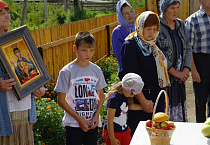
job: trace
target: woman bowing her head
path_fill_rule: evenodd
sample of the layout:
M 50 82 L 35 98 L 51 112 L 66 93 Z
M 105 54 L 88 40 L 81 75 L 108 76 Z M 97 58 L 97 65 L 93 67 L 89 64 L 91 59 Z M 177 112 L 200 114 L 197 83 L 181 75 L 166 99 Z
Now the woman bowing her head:
M 136 31 L 130 34 L 125 40 L 126 40 L 122 47 L 121 54 L 122 64 L 122 68 L 123 76 L 128 73 L 135 73 L 141 76 L 145 84 L 143 89 L 141 93 L 137 94 L 134 99 L 134 103 L 141 104 L 143 110 L 134 110 L 130 109 L 128 113 L 128 125 L 131 130 L 131 136 L 132 136 L 140 120 L 141 121 L 145 121 L 152 118 L 153 106 L 160 91 L 170 84 L 167 69 L 167 62 L 165 57 L 161 50 L 155 45 L 156 41 L 156 36 L 157 38 L 159 32 L 160 22 L 158 17 L 156 13 L 149 11 L 147 11 L 140 14 L 137 18 L 135 22 Z M 164 112 L 165 104 L 165 98 L 161 96 L 156 110 L 158 112 Z

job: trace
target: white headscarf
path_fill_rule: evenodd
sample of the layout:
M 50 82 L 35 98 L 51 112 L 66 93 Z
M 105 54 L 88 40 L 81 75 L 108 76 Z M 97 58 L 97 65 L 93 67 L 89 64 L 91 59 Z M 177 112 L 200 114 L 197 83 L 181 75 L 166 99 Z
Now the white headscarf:
M 145 11 L 138 16 L 135 22 L 136 30 L 136 31 L 132 33 L 128 36 L 124 40 L 135 39 L 138 45 L 144 56 L 148 56 L 152 53 L 154 57 L 156 62 L 158 78 L 158 82 L 160 87 L 163 88 L 170 85 L 170 82 L 167 69 L 167 62 L 166 58 L 163 53 L 156 45 L 156 37 L 158 36 L 159 32 L 159 28 L 156 29 L 158 29 L 156 33 L 154 35 L 153 39 L 148 41 L 144 39 L 143 32 L 145 22 L 150 14 L 155 14 L 159 20 L 159 16 L 155 13 L 150 11 Z M 148 47 L 145 47 L 146 46 Z

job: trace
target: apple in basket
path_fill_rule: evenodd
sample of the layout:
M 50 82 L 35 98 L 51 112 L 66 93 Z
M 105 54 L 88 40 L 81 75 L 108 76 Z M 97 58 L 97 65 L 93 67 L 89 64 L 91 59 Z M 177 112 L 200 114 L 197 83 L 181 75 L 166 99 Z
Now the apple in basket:
M 160 123 L 161 130 L 163 128 L 167 128 L 168 127 L 168 123 L 165 121 L 164 121 Z
M 168 121 L 168 127 L 174 127 L 174 122 L 172 121 Z
M 206 137 L 210 138 L 210 116 L 204 123 L 201 129 L 202 134 Z
M 151 127 L 151 121 L 153 124 L 153 128 L 157 129 L 168 130 L 172 130 L 175 126 L 173 121 L 166 121 L 170 118 L 169 117 L 166 113 L 160 112 L 159 112 L 154 115 L 153 123 L 151 120 L 147 120 L 146 122 L 146 126 L 149 127 Z
M 146 122 L 146 126 L 149 127 L 151 127 L 152 123 L 152 120 L 147 120 Z
M 153 127 L 158 127 L 156 126 L 160 127 L 160 122 L 153 122 Z

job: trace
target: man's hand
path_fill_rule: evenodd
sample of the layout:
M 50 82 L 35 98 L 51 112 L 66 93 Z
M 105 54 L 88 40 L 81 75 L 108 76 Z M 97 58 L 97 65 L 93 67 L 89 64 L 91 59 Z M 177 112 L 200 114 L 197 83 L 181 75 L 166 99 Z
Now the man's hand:
M 200 83 L 201 81 L 200 75 L 199 74 L 197 70 L 191 72 L 192 76 L 192 80 L 195 82 L 196 82 Z
M 5 80 L 3 79 L 5 78 L 0 78 L 0 90 L 3 91 L 8 91 L 12 89 L 12 86 L 16 84 L 16 81 L 15 83 L 13 78 Z
M 200 83 L 201 81 L 200 75 L 199 74 L 195 65 L 193 55 L 192 56 L 192 60 L 191 69 L 192 79 L 195 83 L 196 82 Z

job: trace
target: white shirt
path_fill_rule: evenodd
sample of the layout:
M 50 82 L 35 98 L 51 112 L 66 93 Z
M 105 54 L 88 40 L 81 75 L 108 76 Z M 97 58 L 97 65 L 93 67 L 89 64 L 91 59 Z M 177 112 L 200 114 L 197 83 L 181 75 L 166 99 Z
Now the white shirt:
M 31 94 L 27 95 L 26 97 L 21 100 L 18 101 L 13 91 L 11 90 L 9 91 L 7 91 L 7 96 L 9 108 L 9 112 L 20 111 L 27 110 L 31 108 Z

